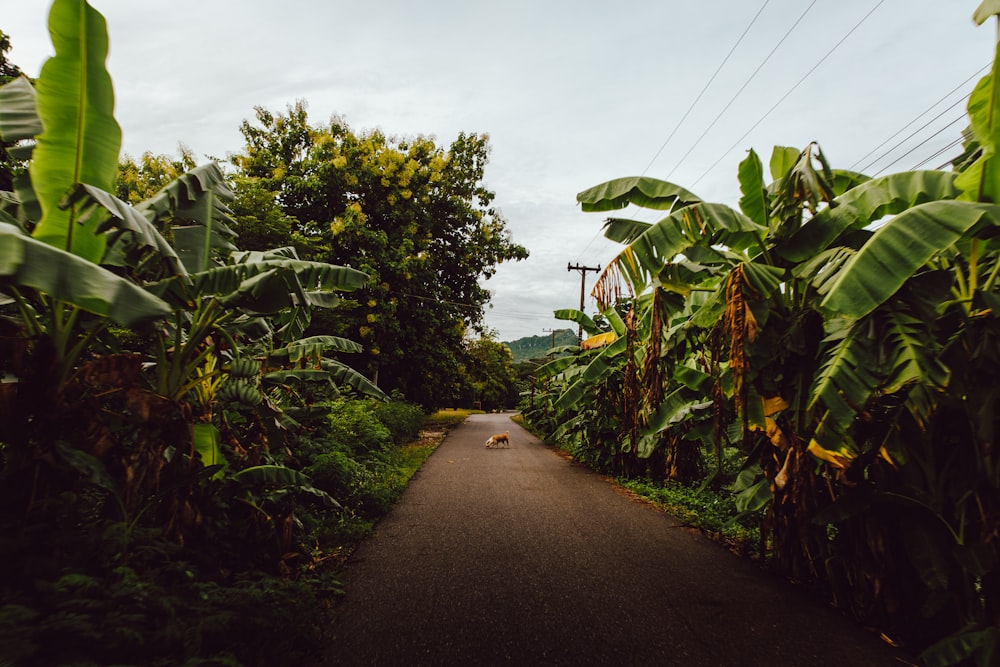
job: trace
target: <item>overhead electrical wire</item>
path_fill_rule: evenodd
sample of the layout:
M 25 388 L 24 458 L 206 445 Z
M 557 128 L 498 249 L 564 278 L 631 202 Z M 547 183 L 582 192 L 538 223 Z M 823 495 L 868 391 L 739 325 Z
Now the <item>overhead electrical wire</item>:
M 857 23 L 811 68 L 757 121 L 700 176 L 690 185 L 693 187 L 704 178 L 735 148 L 754 130 L 818 68 L 886 1 L 881 0 Z
M 672 175 L 711 130 L 740 95 L 751 82 L 809 12 L 819 0 L 814 1 L 806 8 L 762 61 L 703 132 L 667 175 L 668 180 Z
M 894 160 L 894 161 L 883 167 L 872 176 L 878 176 L 926 144 L 927 142 L 936 137 L 957 123 L 966 119 L 965 113 L 939 129 L 929 137 L 919 144 L 915 146 L 905 153 Z
M 765 0 L 757 12 L 735 42 L 726 56 L 720 64 L 674 128 L 643 170 L 639 176 L 644 176 L 652 166 L 698 103 L 737 49 L 771 0 Z M 580 253 L 580 255 L 584 254 L 601 234 L 599 229 Z
M 911 171 L 916 170 L 932 160 L 938 158 L 943 154 L 953 149 L 965 141 L 966 137 L 960 136 L 958 139 L 954 140 L 928 157 L 914 165 L 910 169 Z M 952 163 L 950 159 L 949 161 L 935 168 L 937 170 L 943 169 Z
M 953 104 L 939 113 L 905 138 L 896 144 L 860 170 L 863 173 L 874 167 L 874 165 L 890 155 L 894 151 L 901 147 L 908 141 L 918 134 L 944 115 L 966 101 L 966 98 L 962 98 L 953 103 Z M 954 123 L 956 121 L 952 121 L 949 125 Z M 898 160 L 892 163 L 893 164 L 899 161 Z M 963 114 L 962 119 L 966 116 Z
M 857 166 L 866 160 L 874 153 L 880 149 L 912 125 L 938 105 L 956 92 L 981 75 L 983 72 L 991 67 L 991 63 L 988 63 L 968 78 L 936 101 L 925 110 L 919 114 L 892 135 L 855 162 L 848 168 L 853 171 Z M 966 96 L 962 98 L 963 102 L 968 97 Z
M 765 0 L 757 12 L 746 27 L 700 92 L 696 97 L 660 147 L 639 176 L 644 176 L 652 166 L 698 103 L 737 49 L 771 0 Z

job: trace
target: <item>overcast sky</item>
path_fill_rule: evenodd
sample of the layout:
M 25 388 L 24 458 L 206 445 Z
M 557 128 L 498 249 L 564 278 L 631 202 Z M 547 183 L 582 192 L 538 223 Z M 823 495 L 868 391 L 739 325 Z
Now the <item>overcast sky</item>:
M 391 135 L 431 135 L 445 147 L 461 132 L 489 133 L 493 150 L 486 177 L 516 241 L 532 252 L 528 261 L 506 264 L 485 284 L 494 294 L 486 322 L 505 341 L 573 325 L 553 319 L 552 310 L 579 307 L 580 273 L 567 271 L 567 263 L 604 267 L 620 247 L 600 236 L 603 214 L 582 214 L 574 199 L 577 192 L 612 178 L 644 174 L 678 183 L 705 199 L 734 205 L 739 197 L 736 169 L 746 150 L 753 147 L 766 163 L 774 144 L 799 147 L 817 140 L 833 166 L 875 173 L 938 167 L 960 151 L 954 147 L 964 125 L 964 100 L 994 55 L 995 25 L 975 26 L 970 17 L 981 0 L 614 0 L 239 0 L 90 0 L 106 16 L 112 43 L 108 67 L 116 89 L 116 113 L 124 134 L 124 151 L 136 157 L 146 151 L 175 154 L 181 141 L 203 159 L 241 150 L 240 124 L 260 104 L 278 112 L 297 99 L 306 99 L 314 124 L 341 114 L 355 130 L 378 128 Z M 46 25 L 49 0 L 0 0 L 0 28 L 13 39 L 10 60 L 34 77 L 52 51 Z M 653 212 L 637 212 L 632 217 L 655 221 Z

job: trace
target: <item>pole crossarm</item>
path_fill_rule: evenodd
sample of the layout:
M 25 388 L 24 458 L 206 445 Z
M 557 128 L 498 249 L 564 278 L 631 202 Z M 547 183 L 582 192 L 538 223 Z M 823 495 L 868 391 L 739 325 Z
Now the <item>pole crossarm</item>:
M 588 267 L 583 265 L 567 263 L 567 271 L 571 271 L 575 270 L 580 272 L 581 276 L 580 305 L 580 313 L 584 312 L 585 300 L 585 280 L 587 272 L 599 272 L 601 269 L 600 264 L 596 267 Z M 582 324 L 578 326 L 578 343 L 582 343 Z

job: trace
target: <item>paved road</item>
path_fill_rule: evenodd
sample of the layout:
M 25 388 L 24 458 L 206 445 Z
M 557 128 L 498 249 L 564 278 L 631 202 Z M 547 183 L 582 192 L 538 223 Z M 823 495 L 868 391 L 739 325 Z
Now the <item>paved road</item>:
M 454 430 L 412 480 L 400 502 L 352 557 L 345 573 L 346 600 L 339 606 L 334 638 L 325 665 L 730 665 L 807 666 L 901 665 L 894 651 L 876 637 L 696 533 L 682 527 L 671 516 L 626 498 L 599 476 L 563 458 L 502 415 L 476 415 Z M 491 433 L 510 429 L 511 448 L 486 449 L 483 442 Z

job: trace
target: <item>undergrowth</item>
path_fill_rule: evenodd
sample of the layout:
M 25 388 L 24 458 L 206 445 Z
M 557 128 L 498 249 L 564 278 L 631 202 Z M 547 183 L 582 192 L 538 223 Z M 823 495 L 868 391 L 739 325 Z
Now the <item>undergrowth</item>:
M 742 518 L 737 509 L 731 493 L 725 490 L 716 491 L 708 487 L 693 487 L 671 482 L 656 482 L 646 479 L 633 479 L 617 478 L 617 482 L 620 486 L 653 503 L 673 516 L 686 525 L 699 529 L 743 554 L 755 554 L 759 540 L 759 529 L 752 524 L 753 518 Z
M 297 429 L 271 448 L 267 460 L 306 475 L 303 479 L 274 478 L 251 488 L 231 477 L 207 479 L 188 496 L 199 521 L 180 543 L 147 518 L 154 510 L 126 522 L 121 520 L 113 494 L 82 477 L 31 510 L 30 520 L 12 510 L 13 502 L 0 509 L 0 560 L 6 564 L 0 578 L 0 666 L 95 665 L 276 665 L 306 662 L 321 647 L 329 620 L 326 611 L 340 593 L 339 565 L 397 500 L 409 480 L 439 444 L 447 427 L 460 422 L 468 412 L 427 417 L 415 406 L 398 402 L 335 399 L 296 413 Z M 0 455 L 10 454 L 1 444 Z

